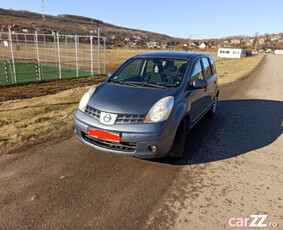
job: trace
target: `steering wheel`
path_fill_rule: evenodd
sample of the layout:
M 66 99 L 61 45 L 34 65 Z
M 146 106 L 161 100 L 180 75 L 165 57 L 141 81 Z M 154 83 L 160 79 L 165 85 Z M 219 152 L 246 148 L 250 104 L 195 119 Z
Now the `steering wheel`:
M 180 80 L 176 77 L 170 76 L 168 76 L 164 78 L 163 81 L 170 83 L 175 83 Z

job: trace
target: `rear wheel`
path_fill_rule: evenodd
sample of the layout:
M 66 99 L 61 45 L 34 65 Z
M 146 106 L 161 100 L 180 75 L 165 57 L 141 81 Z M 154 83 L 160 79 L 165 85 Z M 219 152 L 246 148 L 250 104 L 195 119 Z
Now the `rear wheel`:
M 183 155 L 185 148 L 186 136 L 187 132 L 187 128 L 185 120 L 183 120 L 180 125 L 175 136 L 174 143 L 173 142 L 173 147 L 169 154 L 171 158 L 181 158 Z
M 218 103 L 218 95 L 216 95 L 213 100 L 213 104 L 211 108 L 208 112 L 209 113 L 207 113 L 210 118 L 216 117 L 215 116 L 217 111 Z

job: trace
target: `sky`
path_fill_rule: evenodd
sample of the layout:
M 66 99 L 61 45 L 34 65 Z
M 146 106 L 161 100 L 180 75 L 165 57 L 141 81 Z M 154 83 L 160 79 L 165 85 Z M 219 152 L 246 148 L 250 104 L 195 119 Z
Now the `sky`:
M 45 9 L 45 13 L 50 15 L 67 14 L 71 14 L 89 17 L 101 20 L 105 22 L 124 27 L 139 29 L 166 34 L 175 37 L 196 39 L 215 38 L 223 38 L 228 36 L 241 35 L 246 35 L 251 36 L 257 33 L 261 34 L 268 33 L 276 33 L 283 32 L 283 0 L 215 0 L 143 0 L 139 1 L 129 0 L 79 0 L 44 0 Z M 25 10 L 35 12 L 42 13 L 42 0 L 0 0 L 0 8 L 19 10 Z

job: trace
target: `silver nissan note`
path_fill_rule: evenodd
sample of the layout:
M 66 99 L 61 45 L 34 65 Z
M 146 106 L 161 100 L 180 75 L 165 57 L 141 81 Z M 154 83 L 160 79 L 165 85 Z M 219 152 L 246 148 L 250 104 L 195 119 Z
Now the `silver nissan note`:
M 183 156 L 187 132 L 206 114 L 213 118 L 216 113 L 219 92 L 216 69 L 212 56 L 198 53 L 180 52 L 152 52 L 137 55 L 129 59 L 114 72 L 108 74 L 107 80 L 85 93 L 80 102 L 74 118 L 74 130 L 77 137 L 80 141 L 97 149 L 114 153 L 125 154 L 141 158 L 159 158 L 168 154 L 172 157 L 179 158 Z

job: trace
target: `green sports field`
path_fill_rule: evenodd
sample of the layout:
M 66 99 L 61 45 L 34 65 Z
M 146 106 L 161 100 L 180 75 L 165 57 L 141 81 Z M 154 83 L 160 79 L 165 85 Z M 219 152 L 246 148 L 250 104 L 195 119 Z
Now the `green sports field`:
M 39 74 L 36 73 L 40 70 L 36 66 L 35 61 L 32 63 L 20 62 L 16 61 L 15 64 L 15 68 L 17 83 L 21 83 L 39 81 Z M 4 61 L 0 59 L 0 85 L 6 84 L 10 84 L 14 83 L 14 79 L 13 66 L 11 61 L 8 62 L 6 66 L 7 66 L 7 73 L 5 72 L 5 68 Z M 41 77 L 42 75 L 42 80 L 52 80 L 59 79 L 59 68 L 57 67 L 45 65 L 41 65 L 40 67 Z M 69 69 L 65 68 L 61 68 L 61 77 L 64 78 L 73 78 L 77 76 L 76 71 L 76 70 Z M 90 76 L 92 72 L 78 70 L 78 75 L 79 77 L 86 76 Z

